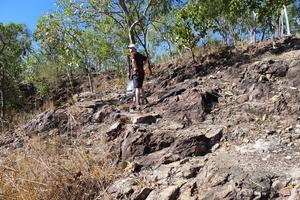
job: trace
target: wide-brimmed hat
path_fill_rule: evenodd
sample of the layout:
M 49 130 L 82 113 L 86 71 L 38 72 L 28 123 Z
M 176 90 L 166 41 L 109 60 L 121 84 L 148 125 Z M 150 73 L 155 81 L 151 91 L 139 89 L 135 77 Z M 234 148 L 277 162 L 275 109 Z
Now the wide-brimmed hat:
M 135 44 L 131 44 L 127 47 L 130 48 L 135 48 L 136 50 L 136 48 Z

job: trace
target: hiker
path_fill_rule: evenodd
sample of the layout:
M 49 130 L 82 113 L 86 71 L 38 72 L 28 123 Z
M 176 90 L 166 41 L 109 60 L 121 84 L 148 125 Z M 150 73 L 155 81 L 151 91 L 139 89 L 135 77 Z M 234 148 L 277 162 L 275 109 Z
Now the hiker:
M 148 104 L 147 98 L 146 100 L 145 93 L 143 87 L 143 83 L 145 74 L 144 67 L 143 67 L 145 63 L 149 61 L 150 58 L 145 56 L 138 52 L 134 44 L 130 44 L 129 46 L 130 56 L 129 75 L 129 79 L 134 81 L 133 82 L 135 92 L 134 96 L 135 95 L 133 100 L 136 106 L 139 106 L 141 103 L 140 97 L 142 96 L 144 102 Z M 153 74 L 149 63 L 149 68 L 150 74 Z

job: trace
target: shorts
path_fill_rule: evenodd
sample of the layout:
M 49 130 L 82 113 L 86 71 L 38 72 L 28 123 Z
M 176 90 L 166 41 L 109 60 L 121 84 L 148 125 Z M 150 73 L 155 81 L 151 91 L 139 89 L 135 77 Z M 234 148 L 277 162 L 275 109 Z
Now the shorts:
M 140 75 L 133 75 L 133 82 L 134 88 L 142 88 L 143 86 L 144 76 Z

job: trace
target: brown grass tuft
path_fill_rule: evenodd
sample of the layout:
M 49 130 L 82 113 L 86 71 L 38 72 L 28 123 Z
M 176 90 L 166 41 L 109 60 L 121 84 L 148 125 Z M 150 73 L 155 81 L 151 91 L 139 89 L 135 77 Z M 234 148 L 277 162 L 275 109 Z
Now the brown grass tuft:
M 21 111 L 23 112 L 13 110 L 9 112 L 7 116 L 8 120 L 10 123 L 6 124 L 5 128 L 8 129 L 16 128 L 17 127 L 26 123 L 37 115 L 47 110 L 55 109 L 54 108 L 54 104 L 52 100 L 47 100 L 49 101 L 44 102 L 44 104 L 39 108 L 33 110 L 29 112 Z
M 0 199 L 32 200 L 45 199 L 57 199 L 61 200 L 78 199 L 111 199 L 106 193 L 107 188 L 122 172 L 113 167 L 111 162 L 103 152 L 108 152 L 103 149 L 91 152 L 87 147 L 77 147 L 73 145 L 68 145 L 59 135 L 53 138 L 41 141 L 36 138 L 31 140 L 24 151 L 12 153 L 8 157 L 0 159 Z

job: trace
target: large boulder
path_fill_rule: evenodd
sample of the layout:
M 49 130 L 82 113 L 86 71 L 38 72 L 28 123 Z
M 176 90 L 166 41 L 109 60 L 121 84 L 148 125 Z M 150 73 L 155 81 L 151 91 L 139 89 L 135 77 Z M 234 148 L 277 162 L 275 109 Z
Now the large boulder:
M 175 119 L 177 118 L 177 121 L 181 121 L 187 125 L 190 125 L 194 123 L 198 123 L 205 120 L 207 114 L 210 113 L 214 106 L 218 103 L 220 95 L 218 93 L 218 89 L 213 89 L 209 91 L 202 92 L 195 89 L 191 89 L 186 91 L 180 95 L 169 99 L 166 103 L 166 114 L 167 114 Z
M 168 147 L 174 142 L 174 138 L 170 135 L 166 133 L 156 134 L 149 133 L 142 130 L 140 132 L 139 130 L 135 132 L 130 132 L 126 134 L 126 138 L 123 140 L 121 148 L 122 161 L 126 161 L 126 160 L 134 158 L 134 157 L 146 155 L 151 153 Z
M 300 84 L 300 60 L 295 60 L 297 61 L 293 61 L 290 65 L 290 68 L 288 72 L 287 73 L 287 77 L 289 81 L 290 86 L 294 87 L 298 87 L 299 90 Z
M 174 152 L 175 154 L 179 154 L 182 158 L 190 156 L 202 156 L 208 153 L 210 149 L 210 144 L 209 146 L 210 140 L 204 135 L 196 135 L 192 137 L 184 137 L 176 141 L 176 142 L 174 145 Z
M 27 134 L 27 135 L 31 135 L 49 131 L 56 128 L 58 129 L 60 133 L 64 133 L 64 132 L 68 131 L 69 125 L 69 117 L 67 113 L 63 110 L 48 110 L 38 115 L 27 123 L 24 128 L 24 129 Z

